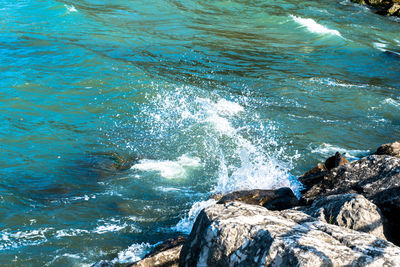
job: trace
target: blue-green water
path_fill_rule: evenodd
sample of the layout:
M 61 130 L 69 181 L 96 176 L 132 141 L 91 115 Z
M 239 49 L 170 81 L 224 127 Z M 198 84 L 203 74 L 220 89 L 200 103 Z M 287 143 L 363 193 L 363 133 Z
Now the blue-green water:
M 400 20 L 376 15 L 366 8 L 346 1 L 184 1 L 72 0 L 66 1 L 44 0 L 0 0 L 0 209 L 0 266 L 76 266 L 89 265 L 101 259 L 112 260 L 116 263 L 137 259 L 155 243 L 190 230 L 196 211 L 211 202 L 206 201 L 211 194 L 246 188 L 273 188 L 290 185 L 297 193 L 299 185 L 292 179 L 336 151 L 347 152 L 347 156 L 354 159 L 373 151 L 379 144 L 400 138 Z

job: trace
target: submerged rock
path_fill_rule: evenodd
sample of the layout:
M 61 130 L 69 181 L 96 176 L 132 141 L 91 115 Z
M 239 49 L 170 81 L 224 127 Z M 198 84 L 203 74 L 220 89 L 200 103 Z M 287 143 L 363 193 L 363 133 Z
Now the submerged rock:
M 214 205 L 207 208 L 199 214 L 188 240 L 183 246 L 179 261 L 179 266 L 314 266 L 400 266 L 400 249 L 391 243 L 366 233 L 359 232 L 323 222 L 298 210 L 290 209 L 282 211 L 272 211 L 259 206 L 244 204 L 237 201 L 222 205 Z
M 140 261 L 135 263 L 127 266 L 134 267 L 177 267 L 179 259 L 180 252 L 184 242 L 187 241 L 185 237 L 180 236 L 178 237 L 169 239 L 157 246 L 147 255 Z
M 290 208 L 300 203 L 290 188 L 285 187 L 274 190 L 263 190 L 259 189 L 238 191 L 227 194 L 221 197 L 217 203 L 218 204 L 223 204 L 235 201 L 238 201 L 249 204 L 262 206 L 270 210 L 281 210 Z
M 375 154 L 378 155 L 387 155 L 396 157 L 400 158 L 400 142 L 392 142 L 394 143 L 389 143 L 381 145 L 377 150 Z
M 359 231 L 371 234 L 382 239 L 386 239 L 383 232 L 383 218 L 380 209 L 374 204 L 361 195 L 357 194 L 345 194 L 341 195 L 333 195 L 320 198 L 314 201 L 313 205 L 305 211 L 310 215 L 324 222 Z

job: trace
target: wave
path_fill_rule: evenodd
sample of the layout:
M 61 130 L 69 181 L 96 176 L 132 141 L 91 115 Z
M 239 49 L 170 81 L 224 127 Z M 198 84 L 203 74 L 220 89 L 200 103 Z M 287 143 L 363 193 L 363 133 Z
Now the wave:
M 335 35 L 340 37 L 343 38 L 339 31 L 335 30 L 328 29 L 328 28 L 318 23 L 312 19 L 308 18 L 303 18 L 292 15 L 289 16 L 294 20 L 294 21 L 302 26 L 308 28 L 306 29 L 312 33 L 325 34 Z
M 141 160 L 136 164 L 131 167 L 131 169 L 135 169 L 143 171 L 155 171 L 159 172 L 162 177 L 170 179 L 177 178 L 185 178 L 188 169 L 193 168 L 197 168 L 201 166 L 201 162 L 199 158 L 195 157 L 190 157 L 186 155 L 183 155 L 175 161 L 165 160 L 164 161 L 160 160 L 155 160 L 145 159 Z
M 284 145 L 278 141 L 276 123 L 260 119 L 258 114 L 248 105 L 246 97 L 229 98 L 207 93 L 196 88 L 181 87 L 171 91 L 162 92 L 152 99 L 152 103 L 144 111 L 148 118 L 151 128 L 150 133 L 154 136 L 173 136 L 179 132 L 179 141 L 190 146 L 190 159 L 197 158 L 191 166 L 200 169 L 212 176 L 211 188 L 208 193 L 203 194 L 203 199 L 210 193 L 223 193 L 247 189 L 272 189 L 282 187 L 291 187 L 295 194 L 299 192 L 299 185 L 289 171 L 292 167 L 292 160 L 299 155 L 290 157 L 285 152 Z M 179 158 L 174 161 L 144 160 L 133 166 L 132 169 L 139 169 L 149 171 L 158 171 L 161 176 L 169 178 L 178 177 L 185 177 L 184 167 Z M 189 232 L 199 211 L 216 202 L 213 200 L 195 202 L 189 212 L 178 223 L 173 229 L 180 232 Z M 176 144 L 178 150 L 182 150 L 183 144 Z M 212 175 L 209 170 L 216 170 Z
M 370 153 L 370 151 L 368 150 L 359 150 L 353 149 L 355 150 L 348 149 L 325 143 L 324 143 L 319 146 L 314 148 L 311 148 L 311 153 L 315 153 L 320 154 L 323 158 L 327 159 L 325 158 L 332 156 L 337 152 L 339 152 L 343 154 L 350 160 L 357 160 L 366 155 Z

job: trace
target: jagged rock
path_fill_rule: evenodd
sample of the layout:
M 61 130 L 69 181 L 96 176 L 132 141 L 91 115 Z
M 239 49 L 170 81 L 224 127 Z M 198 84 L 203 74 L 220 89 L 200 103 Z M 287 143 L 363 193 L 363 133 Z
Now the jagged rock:
M 344 194 L 342 195 L 333 195 L 320 198 L 314 201 L 312 205 L 306 212 L 310 215 L 317 218 L 322 221 L 330 224 L 334 224 L 343 227 L 371 234 L 382 239 L 386 239 L 383 232 L 383 221 L 380 209 L 374 204 L 361 195 L 357 194 Z
M 400 159 L 395 157 L 380 155 L 372 155 L 350 163 L 345 165 L 340 166 L 332 170 L 318 183 L 309 189 L 303 190 L 302 202 L 310 205 L 315 198 L 323 196 L 350 193 L 357 193 L 361 194 L 378 206 L 381 210 L 384 216 L 388 219 L 384 226 L 387 239 L 398 244 L 400 243 Z
M 265 266 L 400 266 L 400 249 L 389 242 L 379 239 L 372 235 L 344 228 L 323 222 L 304 213 L 293 209 L 289 209 L 282 211 L 272 211 L 259 206 L 244 204 L 237 201 L 222 205 L 213 205 L 200 212 L 189 237 L 182 249 L 179 261 L 179 266 Z
M 350 162 L 341 154 L 342 153 L 336 152 L 335 155 L 329 158 L 325 161 L 325 167 L 329 170 L 333 169 L 334 168 L 345 164 Z
M 378 155 L 387 155 L 396 157 L 400 158 L 400 142 L 396 142 L 392 143 L 389 143 L 381 145 L 377 150 L 375 154 Z M 399 4 L 399 8 L 400 10 L 400 6 Z
M 290 208 L 300 203 L 290 188 L 285 187 L 274 190 L 263 190 L 259 189 L 249 190 L 245 190 L 233 192 L 225 195 L 216 203 L 219 204 L 223 204 L 228 203 L 234 201 L 238 201 L 249 204 L 262 206 L 270 210 L 281 210 Z
M 92 265 L 91 267 L 113 267 L 115 266 L 112 262 L 104 260 L 102 260 Z
M 317 166 L 313 167 L 312 169 L 305 173 L 297 179 L 305 186 L 308 187 L 310 187 L 321 179 L 328 173 L 328 171 L 324 164 L 320 163 L 318 163 Z
M 140 261 L 127 266 L 131 267 L 177 267 L 179 259 L 180 252 L 184 242 L 187 241 L 185 237 L 180 236 L 178 237 L 169 239 L 157 246 L 147 255 Z
M 324 164 L 320 163 L 309 171 L 305 173 L 297 179 L 307 188 L 309 188 L 315 184 L 323 178 L 328 172 L 330 170 L 336 167 L 349 163 L 349 162 L 341 153 L 337 152 L 336 152 L 334 156 L 330 157 L 326 160 Z
M 400 0 L 351 0 L 352 2 L 364 5 L 366 5 L 370 6 L 375 9 L 376 13 L 383 15 L 394 16 L 400 16 L 400 6 L 398 5 L 399 1 Z

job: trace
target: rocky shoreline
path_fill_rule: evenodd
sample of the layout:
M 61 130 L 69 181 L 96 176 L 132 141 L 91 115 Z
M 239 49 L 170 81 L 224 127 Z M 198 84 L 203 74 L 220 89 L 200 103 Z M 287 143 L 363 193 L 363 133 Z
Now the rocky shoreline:
M 370 6 L 377 14 L 389 16 L 400 16 L 400 0 L 352 0 L 350 1 L 359 4 Z
M 338 153 L 319 164 L 298 178 L 305 186 L 299 201 L 288 187 L 274 190 L 248 190 L 235 192 L 222 196 L 215 196 L 217 203 L 201 211 L 196 220 L 189 237 L 180 237 L 168 240 L 157 247 L 141 261 L 120 266 L 144 267 L 149 266 L 329 266 L 400 266 L 400 141 L 383 145 L 372 155 L 350 162 L 342 155 Z M 115 266 L 105 260 L 93 266 Z

